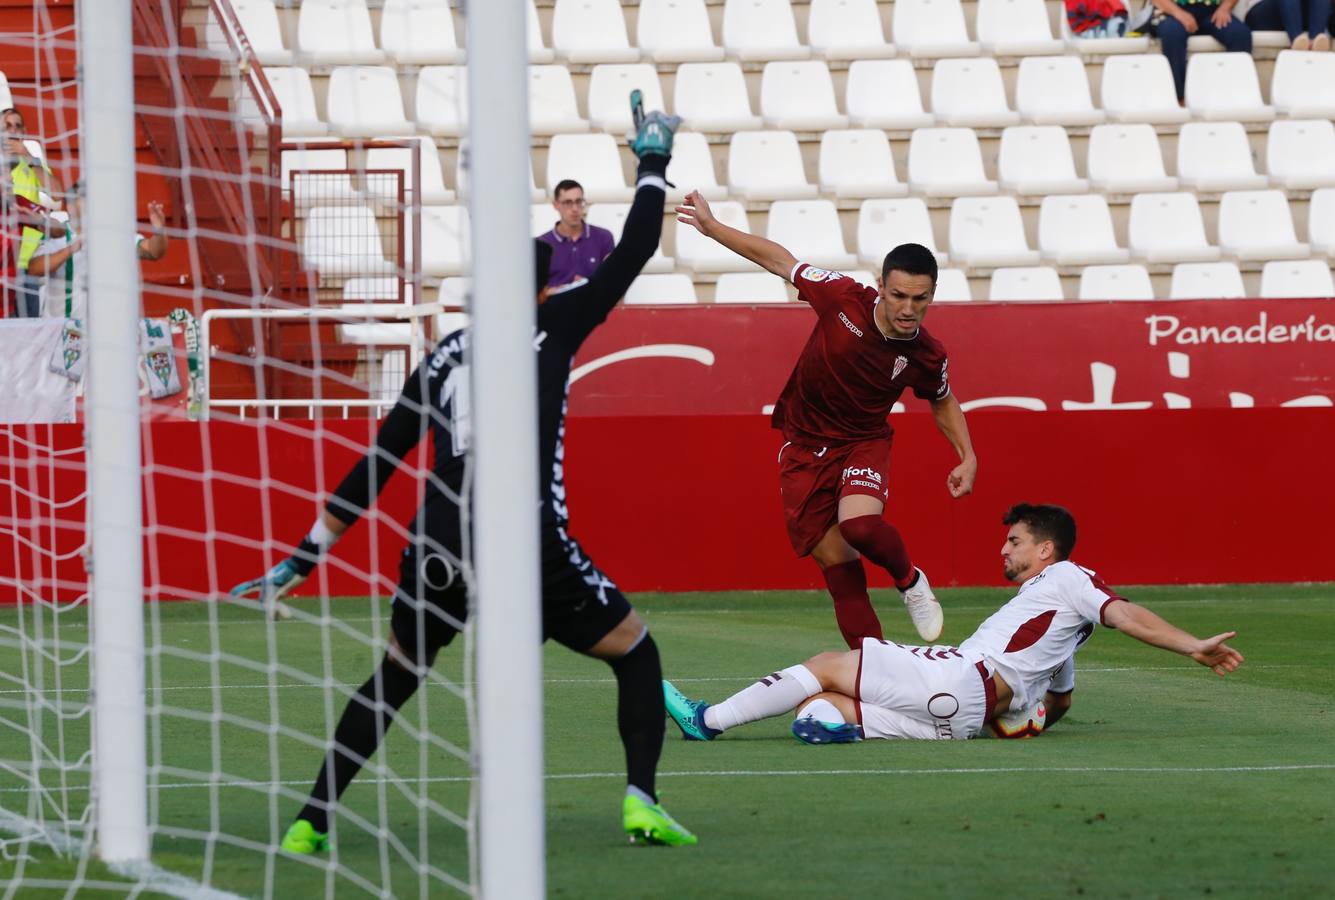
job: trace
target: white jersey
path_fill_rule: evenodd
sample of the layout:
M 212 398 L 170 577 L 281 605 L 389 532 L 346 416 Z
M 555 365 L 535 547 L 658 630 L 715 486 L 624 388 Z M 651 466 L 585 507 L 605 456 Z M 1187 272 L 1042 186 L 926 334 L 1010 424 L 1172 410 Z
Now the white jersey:
M 43 315 L 47 316 L 85 320 L 87 316 L 87 301 L 88 295 L 85 250 L 81 248 L 56 267 L 44 278 L 41 290 Z M 33 253 L 34 257 L 52 254 L 69 246 L 75 238 L 72 226 L 67 225 L 68 232 L 65 236 L 45 238 Z M 137 258 L 138 248 L 145 238 L 143 234 L 136 233 L 134 240 Z
M 1051 565 L 1024 583 L 1014 597 L 981 624 L 972 636 L 959 645 L 962 652 L 978 654 L 989 661 L 1013 691 L 1012 712 L 1024 709 L 1039 701 L 1059 673 L 1073 683 L 1073 667 L 1068 675 L 1061 671 L 1076 650 L 1092 633 L 1096 624 L 1103 622 L 1103 611 L 1110 602 L 1124 599 L 1111 590 L 1092 572 L 1068 560 Z

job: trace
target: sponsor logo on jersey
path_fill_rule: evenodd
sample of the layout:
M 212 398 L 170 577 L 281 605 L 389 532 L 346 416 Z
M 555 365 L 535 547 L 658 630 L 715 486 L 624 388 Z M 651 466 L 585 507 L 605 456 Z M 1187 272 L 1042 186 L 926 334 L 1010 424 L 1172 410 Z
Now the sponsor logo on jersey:
M 896 358 L 893 368 L 892 381 L 896 379 L 901 374 L 908 364 L 908 360 L 906 356 L 900 355 Z
M 851 321 L 842 310 L 839 314 L 839 318 L 851 332 L 855 334 L 858 338 L 863 338 L 863 331 L 851 322 Z
M 843 471 L 843 479 L 847 480 L 851 478 L 868 478 L 874 480 L 879 488 L 882 479 L 882 474 L 870 467 L 863 467 L 859 468 L 847 467 Z
M 840 273 L 824 269 L 809 266 L 802 272 L 802 278 L 813 282 L 832 281 L 842 277 Z

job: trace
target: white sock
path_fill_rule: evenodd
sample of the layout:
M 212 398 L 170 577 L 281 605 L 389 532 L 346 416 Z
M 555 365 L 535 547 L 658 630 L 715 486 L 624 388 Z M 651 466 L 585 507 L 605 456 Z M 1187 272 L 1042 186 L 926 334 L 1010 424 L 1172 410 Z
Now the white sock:
M 705 724 L 710 728 L 720 731 L 758 720 L 787 713 L 822 689 L 816 677 L 803 665 L 797 665 L 769 675 L 719 704 L 708 707 L 704 715 Z
M 822 698 L 813 700 L 799 711 L 797 718 L 811 718 L 817 721 L 832 724 L 844 724 L 845 720 L 842 714 L 834 704 Z

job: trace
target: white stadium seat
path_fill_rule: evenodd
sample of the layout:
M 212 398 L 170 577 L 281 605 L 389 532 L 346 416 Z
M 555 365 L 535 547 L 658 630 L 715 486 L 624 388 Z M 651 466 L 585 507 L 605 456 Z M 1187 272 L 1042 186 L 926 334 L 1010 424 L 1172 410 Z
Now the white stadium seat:
M 1260 293 L 1261 298 L 1335 298 L 1335 285 L 1330 266 L 1325 260 L 1267 261 L 1262 270 Z
M 416 125 L 405 117 L 403 101 L 396 71 L 389 66 L 339 66 L 330 73 L 327 99 L 329 124 L 333 131 L 346 137 L 364 137 L 371 138 L 389 135 L 412 134 Z
M 1147 268 L 1138 264 L 1122 265 L 1101 265 L 1087 266 L 1082 270 L 1079 291 L 1079 300 L 1152 300 L 1156 298 Z
M 1310 253 L 1309 244 L 1298 242 L 1287 198 L 1282 190 L 1256 190 L 1252 191 L 1234 191 L 1223 194 L 1219 208 L 1219 246 L 1224 254 L 1244 261 L 1307 258 Z
M 630 203 L 596 203 L 589 205 L 586 217 L 587 224 L 603 228 L 610 231 L 615 241 L 619 242 L 624 229 L 625 222 L 630 209 Z M 673 259 L 664 255 L 661 241 L 642 271 L 649 273 L 673 272 L 675 264 Z M 549 219 L 552 210 L 548 205 Z
M 326 136 L 329 130 L 317 113 L 313 88 L 307 71 L 302 68 L 273 67 L 264 71 L 283 114 L 282 131 L 284 138 Z M 246 94 L 246 100 L 242 105 L 242 117 L 252 118 L 254 106 Z
M 1083 193 L 1089 189 L 1089 181 L 1077 177 L 1070 143 L 1064 128 L 1054 125 L 1044 126 L 1018 126 L 1005 129 L 1002 134 L 998 159 L 999 181 L 1003 189 L 1024 195 Z
M 984 51 L 992 55 L 1028 57 L 1036 55 L 1064 53 L 1064 42 L 1053 38 L 1045 0 L 979 0 L 975 24 L 978 41 Z
M 1078 196 L 1047 196 L 1042 202 L 1039 219 L 1039 248 L 1045 259 L 1059 266 L 1124 263 L 1131 257 L 1128 250 L 1118 247 L 1114 233 L 1112 217 L 1107 201 L 1101 194 Z
M 907 186 L 898 180 L 889 141 L 884 131 L 876 129 L 828 131 L 821 138 L 818 179 L 821 192 L 840 198 L 866 198 L 901 197 L 907 193 Z
M 300 6 L 297 25 L 297 48 L 302 61 L 308 65 L 373 65 L 384 61 L 385 55 L 375 44 L 366 0 L 306 0 Z
M 1060 277 L 1054 268 L 1041 266 L 1037 267 L 996 268 L 991 277 L 989 287 L 989 299 L 993 301 L 1059 301 L 1064 299 Z
M 593 67 L 588 84 L 587 99 L 589 121 L 595 129 L 620 134 L 628 133 L 632 123 L 628 98 L 631 90 L 641 89 L 645 111 L 666 109 L 658 73 L 652 64 L 606 64 Z
M 1038 265 L 1041 254 L 1029 248 L 1017 201 L 1012 197 L 973 197 L 959 198 L 952 202 L 949 227 L 949 252 L 953 262 L 973 268 Z
M 778 201 L 770 206 L 766 237 L 789 249 L 798 259 L 822 268 L 837 270 L 850 269 L 857 264 L 857 258 L 846 250 L 841 231 L 838 213 L 833 203 L 827 200 L 810 200 L 806 201 Z
M 976 134 L 970 128 L 934 128 L 914 130 L 910 143 L 908 165 L 908 181 L 914 191 L 930 197 L 991 194 L 997 192 L 997 183 L 987 179 L 984 171 L 981 151 Z
M 937 250 L 931 220 L 925 203 L 919 197 L 893 200 L 872 199 L 864 202 L 860 208 L 857 229 L 857 252 L 860 260 L 878 270 L 883 263 L 885 255 L 895 247 L 905 243 L 917 243 L 932 251 L 943 266 L 948 256 Z
M 1287 50 L 1280 53 L 1275 62 L 1270 82 L 1271 100 L 1278 112 L 1294 118 L 1335 118 L 1335 55 Z
M 421 210 L 421 248 L 422 254 L 421 267 L 424 275 L 435 276 L 448 276 L 461 274 L 468 266 L 468 257 L 466 250 L 469 240 L 470 221 L 467 207 L 462 205 L 452 206 L 424 206 Z M 408 235 L 407 249 L 408 263 L 411 266 L 411 236 Z
M 808 27 L 808 43 L 816 54 L 828 60 L 865 60 L 885 58 L 895 55 L 895 48 L 885 40 L 881 17 L 876 0 L 812 0 L 809 8 Z
M 1274 118 L 1275 110 L 1263 102 L 1253 57 L 1248 53 L 1189 54 L 1185 88 L 1186 103 L 1193 116 L 1207 120 L 1268 121 Z
M 468 157 L 470 152 L 466 142 L 461 141 L 456 158 L 455 180 L 456 186 L 456 192 L 461 199 L 468 196 Z M 550 201 L 546 193 L 535 186 L 532 158 L 529 154 L 529 184 L 532 202 Z
M 979 44 L 969 40 L 960 0 L 898 0 L 893 4 L 892 37 L 897 49 L 914 57 L 931 58 L 974 56 L 979 53 Z
M 619 0 L 556 0 L 552 18 L 552 45 L 557 56 L 571 63 L 626 63 L 639 61 L 639 51 L 629 45 L 624 18 Z
M 398 65 L 435 65 L 461 62 L 465 55 L 458 45 L 449 0 L 384 0 L 380 21 L 380 45 L 390 59 Z
M 704 0 L 641 0 L 638 12 L 636 43 L 644 56 L 657 63 L 711 62 L 724 60 L 725 50 L 714 43 L 708 12 Z
M 379 301 L 385 303 L 397 302 L 401 280 L 395 277 L 372 277 L 368 278 L 350 278 L 342 284 L 342 299 L 347 303 L 359 302 L 363 303 Z M 411 285 L 404 285 L 406 292 L 411 292 Z
M 290 194 L 291 203 L 300 208 L 318 205 L 332 205 L 363 202 L 363 196 L 354 188 L 348 168 L 347 152 L 342 149 L 304 149 L 284 150 L 281 155 L 281 190 Z M 331 172 L 311 177 L 303 177 L 300 172 Z
M 7 78 L 4 72 L 0 71 L 0 101 L 6 104 L 5 108 L 9 108 L 13 106 L 13 101 L 11 89 Z M 219 40 L 226 40 L 220 36 Z
M 1136 122 L 1158 124 L 1185 122 L 1191 117 L 1191 112 L 1179 105 L 1171 71 L 1166 58 L 1160 52 L 1109 57 L 1104 63 L 1101 81 L 1100 104 L 1110 120 L 1116 122 Z
M 730 62 L 720 63 L 686 63 L 678 67 L 674 89 L 673 108 L 675 114 L 682 117 L 687 128 L 699 131 L 724 133 L 763 127 L 761 118 L 752 114 L 746 83 L 740 65 Z
M 1316 252 L 1335 257 L 1335 188 L 1325 188 L 1313 192 L 1310 199 L 1309 209 L 1308 232 L 1309 241 Z
M 896 60 L 859 60 L 851 63 L 848 70 L 845 99 L 847 112 L 853 127 L 904 130 L 933 126 L 935 119 L 934 115 L 924 112 L 916 74 L 910 59 Z
M 1183 125 L 1178 138 L 1177 162 L 1178 178 L 1183 186 L 1206 192 L 1259 189 L 1268 186 L 1268 178 L 1256 173 L 1247 134 L 1242 124 L 1235 122 L 1191 122 Z
M 431 138 L 410 138 L 419 144 L 419 164 L 422 187 L 419 203 L 423 205 L 447 205 L 455 202 L 455 194 L 446 187 L 437 147 Z M 404 187 L 407 192 L 414 189 L 411 171 L 411 160 L 412 150 L 408 148 L 370 148 L 366 154 L 366 170 L 391 169 L 404 170 Z M 386 179 L 372 180 L 368 185 L 368 194 L 376 195 L 375 186 L 389 186 Z
M 305 216 L 302 248 L 305 264 L 325 276 L 393 274 L 395 266 L 385 259 L 379 229 L 372 209 L 364 206 L 339 206 L 335 207 L 312 207 Z
M 764 303 L 787 302 L 789 298 L 788 283 L 782 278 L 769 272 L 733 272 L 720 274 L 715 286 L 714 303 Z
M 679 265 L 692 272 L 736 272 L 753 271 L 757 268 L 753 263 L 727 249 L 717 242 L 703 236 L 691 225 L 675 221 L 675 257 Z M 720 222 L 750 234 L 749 222 L 744 208 L 741 203 L 734 201 L 722 201 L 711 206 L 714 215 Z
M 867 270 L 858 269 L 841 272 L 852 280 L 863 286 L 880 291 L 876 281 L 877 276 L 873 273 Z
M 679 198 L 689 191 L 697 190 L 709 200 L 726 199 L 727 188 L 720 185 L 716 177 L 713 159 L 705 136 L 697 132 L 679 132 L 674 139 L 673 152 L 667 171 L 667 180 L 677 187 L 669 189 L 669 198 Z
M 1335 185 L 1335 123 L 1324 119 L 1279 120 L 1270 125 L 1266 153 L 1268 173 L 1276 184 L 1290 190 L 1306 190 Z
M 1084 57 L 1102 57 L 1115 54 L 1143 54 L 1150 51 L 1149 36 L 1079 38 L 1072 32 L 1065 15 L 1060 15 L 1060 35 L 1069 49 L 1074 49 Z
M 1219 248 L 1209 245 L 1205 236 L 1204 225 L 1196 194 L 1181 192 L 1177 193 L 1139 193 L 1132 199 L 1129 222 L 1129 246 L 1133 256 L 1152 263 L 1214 261 L 1220 258 Z
M 263 66 L 288 66 L 293 64 L 295 54 L 285 47 L 274 0 L 232 0 L 231 5 L 255 56 Z M 206 45 L 212 49 L 230 55 L 230 48 L 220 23 L 211 9 L 206 27 Z M 0 98 L 7 108 L 14 104 L 6 86 Z
M 548 153 L 546 182 L 549 189 L 563 179 L 573 179 L 583 186 L 586 199 L 591 202 L 627 202 L 633 197 L 634 189 L 625 185 L 620 151 L 616 140 L 609 134 L 560 134 L 552 138 Z
M 822 131 L 847 128 L 849 123 L 848 116 L 839 114 L 836 103 L 833 82 L 828 68 L 822 60 L 780 61 L 766 63 L 762 74 L 760 100 L 761 114 L 767 127 L 797 131 Z
M 1175 300 L 1212 299 L 1233 299 L 1246 297 L 1246 293 L 1241 274 L 1236 264 L 1229 262 L 1210 262 L 1206 263 L 1186 263 L 1175 266 L 1172 275 L 1169 298 Z
M 540 236 L 555 227 L 557 215 L 550 203 L 531 203 L 530 208 L 530 231 L 533 237 Z
M 419 129 L 434 135 L 456 136 L 464 133 L 467 127 L 467 69 L 463 66 L 429 66 L 421 69 L 418 74 L 414 115 Z
M 544 44 L 540 20 L 537 14 L 535 0 L 527 0 L 527 33 L 528 55 L 530 64 L 549 64 L 556 58 L 554 52 Z
M 533 134 L 546 136 L 555 134 L 583 132 L 588 130 L 588 122 L 579 116 L 574 84 L 568 69 L 562 64 L 534 65 L 529 67 L 529 104 L 530 126 Z
M 1153 125 L 1146 124 L 1117 124 L 1095 126 L 1090 133 L 1087 154 L 1089 180 L 1095 189 L 1108 193 L 1163 192 L 1175 191 L 1178 186 L 1177 178 L 1166 175 L 1159 140 Z
M 811 49 L 799 42 L 790 0 L 725 0 L 722 28 L 722 42 L 728 54 L 742 61 L 755 61 L 805 59 L 810 58 Z
M 625 294 L 624 301 L 627 305 L 648 304 L 692 304 L 697 302 L 696 292 L 690 275 L 679 273 L 667 274 L 642 274 L 634 280 Z
M 1016 109 L 1025 120 L 1037 125 L 1050 124 L 1073 126 L 1093 125 L 1103 122 L 1106 116 L 1103 111 L 1094 108 L 1084 64 L 1080 58 L 1071 56 L 1053 57 L 1027 57 L 1020 62 L 1016 88 Z
M 967 302 L 972 300 L 971 292 L 967 277 L 963 271 L 958 269 L 944 269 L 939 271 L 937 284 L 934 296 L 934 301 L 949 302 Z
M 748 200 L 806 199 L 818 195 L 818 188 L 807 181 L 796 136 L 790 131 L 736 132 L 730 141 L 728 159 L 728 182 L 730 194 Z
M 969 59 L 944 59 L 936 61 L 932 76 L 931 99 L 932 112 L 940 122 L 953 126 L 984 127 L 1002 127 L 1018 123 L 1021 117 L 1007 106 L 1006 94 L 999 67 L 995 59 L 988 57 Z

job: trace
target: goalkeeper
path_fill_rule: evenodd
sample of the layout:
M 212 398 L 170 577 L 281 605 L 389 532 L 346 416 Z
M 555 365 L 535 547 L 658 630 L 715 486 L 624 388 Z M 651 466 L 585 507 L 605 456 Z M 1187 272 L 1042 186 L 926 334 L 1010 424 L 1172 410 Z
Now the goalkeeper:
M 346 706 L 309 798 L 282 840 L 283 850 L 306 854 L 328 849 L 331 812 L 345 788 L 374 753 L 399 708 L 414 694 L 436 655 L 462 629 L 467 612 L 467 589 L 460 575 L 465 544 L 460 505 L 468 503 L 468 330 L 448 334 L 408 379 L 399 399 L 382 423 L 374 445 L 343 480 L 294 554 L 260 578 L 233 588 L 232 595 L 258 594 L 268 610 L 284 615 L 280 598 L 303 580 L 344 531 L 362 515 L 394 471 L 430 428 L 434 445 L 434 472 L 427 480 L 424 500 L 410 524 L 413 536 L 403 552 L 393 604 L 389 645 L 382 663 Z M 666 172 L 678 119 L 656 112 L 644 117 L 637 92 L 632 95 L 637 131 L 629 146 L 639 158 L 637 189 L 619 244 L 586 282 L 554 291 L 547 289 L 551 247 L 535 241 L 536 266 L 539 439 L 542 492 L 541 520 L 543 634 L 576 651 L 609 662 L 618 683 L 618 725 L 627 760 L 628 784 L 623 802 L 623 825 L 632 840 L 664 845 L 694 845 L 698 840 L 656 803 L 655 774 L 664 736 L 665 715 L 659 654 L 654 639 L 618 587 L 601 572 L 569 534 L 563 471 L 563 439 L 567 385 L 573 357 L 585 338 L 605 319 L 658 247 L 665 200 Z

